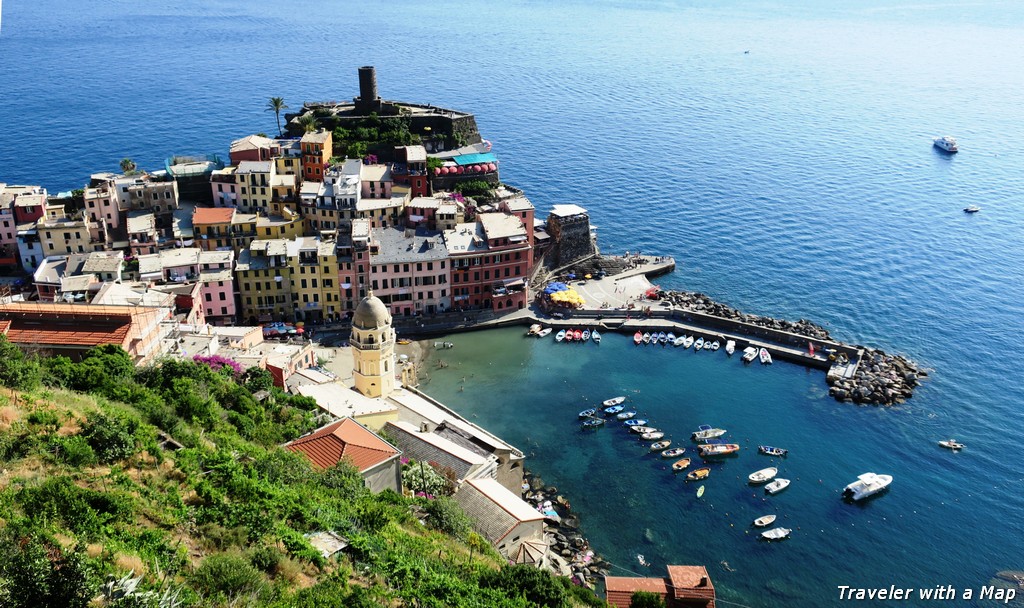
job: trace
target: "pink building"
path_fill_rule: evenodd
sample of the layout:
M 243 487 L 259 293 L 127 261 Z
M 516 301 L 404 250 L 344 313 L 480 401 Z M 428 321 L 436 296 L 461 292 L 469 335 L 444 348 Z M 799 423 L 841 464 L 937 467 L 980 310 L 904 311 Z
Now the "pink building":
M 230 250 L 223 251 L 202 251 L 199 255 L 199 279 L 202 284 L 202 293 L 203 307 L 207 322 L 213 325 L 228 325 L 233 323 L 236 315 L 234 276 L 233 272 L 234 262 L 234 252 Z
M 454 308 L 491 309 L 500 312 L 525 308 L 528 302 L 527 280 L 532 268 L 532 250 L 526 228 L 518 215 L 495 212 L 479 214 L 475 224 L 461 224 L 453 230 L 445 231 L 444 236 L 451 260 L 451 282 Z

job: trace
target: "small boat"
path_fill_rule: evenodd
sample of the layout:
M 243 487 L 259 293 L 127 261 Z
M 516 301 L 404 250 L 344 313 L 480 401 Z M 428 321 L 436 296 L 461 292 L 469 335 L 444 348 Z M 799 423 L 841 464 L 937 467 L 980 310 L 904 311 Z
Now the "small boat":
M 976 213 L 982 210 L 979 206 L 977 206 L 971 205 L 973 206 L 970 206 L 966 207 L 962 210 L 966 213 Z
M 703 349 L 704 345 L 705 342 L 703 337 L 701 337 L 696 340 L 694 344 L 694 349 L 697 351 Z
M 720 437 L 726 433 L 727 431 L 723 429 L 711 428 L 709 428 L 698 430 L 691 435 L 694 440 L 705 440 Z
M 565 339 L 567 332 L 563 329 L 558 332 L 555 336 L 555 338 L 556 342 L 561 342 Z
M 661 431 L 654 431 L 640 434 L 643 440 L 650 440 L 648 441 L 658 440 L 662 439 L 665 435 L 665 433 Z M 667 445 L 664 447 L 668 447 Z
M 583 334 L 581 330 L 577 329 L 576 328 L 573 335 L 574 341 L 582 341 L 583 339 Z
M 595 416 L 596 412 L 596 408 L 590 408 L 582 411 L 578 414 L 579 418 L 587 418 Z
M 950 439 L 937 442 L 940 446 L 956 451 L 965 448 L 965 444 L 959 442 L 952 438 Z
M 674 344 L 677 339 L 674 333 L 670 332 L 666 335 L 666 343 L 675 345 Z
M 626 400 L 626 396 L 617 396 L 603 401 L 602 404 L 605 407 L 610 407 L 621 404 Z
M 583 422 L 582 425 L 585 428 L 596 428 L 604 425 L 606 421 L 604 419 L 596 418 L 592 418 L 594 419 L 589 419 Z
M 646 331 L 643 335 L 643 340 L 644 344 L 648 344 L 650 343 L 652 338 L 650 333 Z
M 639 331 L 638 331 L 634 334 L 633 338 L 634 344 L 639 345 L 641 342 L 643 338 L 643 334 Z
M 742 361 L 745 363 L 750 363 L 757 357 L 758 353 L 758 349 L 752 346 L 747 346 L 743 351 Z
M 574 339 L 574 329 L 571 328 L 565 331 L 565 341 L 568 342 L 572 342 Z
M 638 425 L 636 426 L 630 426 L 630 430 L 635 433 L 640 434 L 651 432 L 657 432 L 659 429 L 642 425 Z
M 702 497 L 705 491 L 705 486 L 701 485 L 698 489 L 696 494 L 698 498 Z
M 788 537 L 792 530 L 782 527 L 778 527 L 761 533 L 761 537 L 767 540 L 781 540 Z
M 771 524 L 775 522 L 777 518 L 777 514 L 770 514 L 758 518 L 753 521 L 753 525 L 756 527 L 766 527 Z
M 590 330 L 585 330 L 582 332 L 581 341 L 586 342 L 590 340 L 591 334 Z
M 863 499 L 883 491 L 889 487 L 893 480 L 892 475 L 880 475 L 869 472 L 858 476 L 857 481 L 847 485 L 843 491 L 843 495 L 855 501 Z
M 687 339 L 683 336 L 678 336 L 680 337 L 675 338 L 672 343 L 674 347 L 679 347 L 684 345 L 686 340 Z
M 532 336 L 536 335 L 540 332 L 541 328 L 541 324 L 531 324 L 526 334 L 528 336 Z
M 735 340 L 729 340 L 726 342 L 725 349 L 727 355 L 732 356 L 735 351 Z
M 769 494 L 776 494 L 781 491 L 788 487 L 791 483 L 789 479 L 780 478 L 776 478 L 765 486 L 765 491 Z
M 536 334 L 538 338 L 542 338 L 547 336 L 548 335 L 552 332 L 552 328 L 543 328 Z
M 705 479 L 709 476 L 711 469 L 708 467 L 701 467 L 703 468 L 696 469 L 692 471 L 687 474 L 687 481 L 696 481 Z
M 451 342 L 446 341 L 442 342 L 434 342 L 434 349 L 449 349 L 454 347 L 454 344 Z
M 667 340 L 667 334 L 663 331 L 658 333 L 658 342 L 662 344 L 665 344 Z
M 662 440 L 651 444 L 649 449 L 653 452 L 657 451 L 659 452 L 664 450 L 668 448 L 671 444 L 671 440 Z
M 602 338 L 600 332 L 599 334 L 598 330 L 593 330 L 591 334 L 591 338 L 595 343 L 600 344 Z
M 767 349 L 762 347 L 759 352 L 760 363 L 768 365 L 772 363 L 772 359 L 770 354 Z
M 778 469 L 774 467 L 769 467 L 750 474 L 748 477 L 750 483 L 758 484 L 770 481 L 775 478 L 778 472 Z
M 689 466 L 691 462 L 691 458 L 684 458 L 679 460 L 672 464 L 672 468 L 674 472 L 679 472 L 685 470 Z
M 617 414 L 616 417 L 618 420 L 623 421 L 633 418 L 638 413 L 634 410 L 627 410 L 629 411 L 624 411 Z
M 763 445 L 759 445 L 758 448 L 759 453 L 771 456 L 775 456 L 782 457 L 788 455 L 788 450 L 781 448 L 771 446 Z
M 723 456 L 735 453 L 741 448 L 738 444 L 703 444 L 698 447 L 701 456 L 704 457 Z
M 627 427 L 633 427 L 642 426 L 646 425 L 648 421 L 645 419 L 633 418 L 625 421 L 623 424 Z
M 711 343 L 710 350 L 715 351 L 716 351 L 720 348 L 720 344 L 718 340 L 716 340 Z
M 958 152 L 958 145 L 955 138 L 947 135 L 947 136 L 933 138 L 933 145 L 941 149 L 946 152 L 953 153 Z
M 619 413 L 624 410 L 624 405 L 616 405 L 609 407 L 603 408 L 604 415 L 614 415 Z
M 646 567 L 652 565 L 645 558 L 643 554 L 637 554 L 637 559 L 640 565 Z
M 681 455 L 685 452 L 685 448 L 676 447 L 678 448 L 671 448 L 663 451 L 660 455 L 664 458 L 673 458 Z
M 692 336 L 688 336 L 684 338 L 684 341 L 682 345 L 684 349 L 688 349 L 692 346 L 694 342 L 694 338 Z

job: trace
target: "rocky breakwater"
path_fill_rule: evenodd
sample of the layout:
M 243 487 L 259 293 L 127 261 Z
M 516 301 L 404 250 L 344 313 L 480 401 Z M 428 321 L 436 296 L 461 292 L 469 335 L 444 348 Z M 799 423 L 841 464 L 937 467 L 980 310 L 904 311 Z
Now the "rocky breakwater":
M 593 588 L 598 581 L 609 573 L 610 564 L 597 556 L 579 530 L 579 519 L 572 511 L 569 501 L 558 493 L 557 487 L 545 485 L 542 479 L 526 471 L 526 481 L 524 489 L 524 499 L 547 516 L 548 531 L 550 538 L 549 555 L 558 563 L 555 569 L 561 574 L 568 577 L 575 583 Z
M 729 306 L 715 301 L 703 293 L 680 291 L 664 291 L 657 294 L 664 300 L 670 303 L 674 308 L 712 316 L 784 333 L 774 335 L 767 332 L 762 337 L 768 341 L 788 342 L 791 346 L 806 347 L 806 344 L 797 344 L 795 338 L 826 341 L 842 346 L 851 353 L 859 353 L 859 363 L 851 377 L 840 374 L 828 374 L 830 385 L 829 394 L 839 401 L 888 406 L 904 403 L 927 374 L 903 356 L 888 354 L 881 350 L 849 345 L 833 340 L 828 330 L 808 320 L 791 321 L 747 314 Z M 841 365 L 850 363 L 845 352 L 831 352 L 829 359 Z
M 853 376 L 848 379 L 832 378 L 829 394 L 841 402 L 849 402 L 889 406 L 903 403 L 912 396 L 914 388 L 920 383 L 920 379 L 927 376 L 927 372 L 916 368 L 912 362 L 901 356 L 888 354 L 881 350 L 864 349 L 860 362 Z

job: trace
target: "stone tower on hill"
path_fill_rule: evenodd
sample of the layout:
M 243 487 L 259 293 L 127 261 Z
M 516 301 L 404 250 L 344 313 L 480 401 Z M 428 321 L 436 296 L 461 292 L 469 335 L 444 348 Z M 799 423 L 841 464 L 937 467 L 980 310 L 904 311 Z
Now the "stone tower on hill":
M 386 305 L 371 292 L 359 304 L 354 312 L 350 342 L 353 349 L 353 366 L 354 388 L 360 393 L 370 398 L 387 397 L 395 390 L 395 333 L 391 324 L 392 318 Z

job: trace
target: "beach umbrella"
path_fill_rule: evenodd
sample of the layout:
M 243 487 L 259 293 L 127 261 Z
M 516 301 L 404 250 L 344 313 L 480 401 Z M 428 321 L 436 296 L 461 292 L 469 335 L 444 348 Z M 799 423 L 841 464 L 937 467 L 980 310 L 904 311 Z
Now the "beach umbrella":
M 494 172 L 498 169 L 494 163 L 490 163 L 487 165 L 488 171 Z
M 583 277 L 586 279 L 591 279 L 592 277 L 592 275 L 591 274 L 587 274 Z
M 434 174 L 437 175 L 441 174 L 441 168 L 439 167 L 435 167 L 434 170 Z

